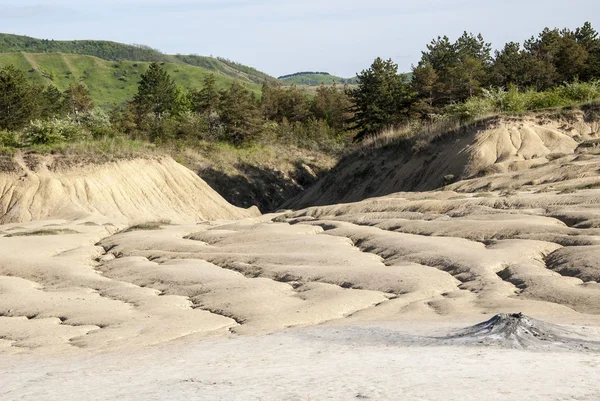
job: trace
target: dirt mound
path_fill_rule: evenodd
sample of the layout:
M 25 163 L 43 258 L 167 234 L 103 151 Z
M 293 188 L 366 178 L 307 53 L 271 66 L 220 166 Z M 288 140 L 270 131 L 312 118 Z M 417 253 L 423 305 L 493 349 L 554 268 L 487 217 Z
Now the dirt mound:
M 424 145 L 414 141 L 399 139 L 361 149 L 347 156 L 321 181 L 282 206 L 286 208 L 300 208 L 315 205 L 322 205 L 358 201 L 366 198 L 404 191 L 428 191 L 461 181 L 483 176 L 502 174 L 512 174 L 548 164 L 561 158 L 575 153 L 582 142 L 595 140 L 599 130 L 599 124 L 589 121 L 584 112 L 573 111 L 568 115 L 554 115 L 542 114 L 519 117 L 495 117 L 447 132 Z
M 453 335 L 443 338 L 447 340 L 455 340 L 467 344 L 473 344 L 494 345 L 511 348 L 526 348 L 541 349 L 551 347 L 571 349 L 589 349 L 600 350 L 600 342 L 582 338 L 581 335 L 557 325 L 547 323 L 519 313 L 499 314 L 487 321 L 465 329 Z
M 0 224 L 57 218 L 73 219 L 88 215 L 98 215 L 135 221 L 158 220 L 186 221 L 193 220 L 236 219 L 259 214 L 256 209 L 248 210 L 237 208 L 229 204 L 194 173 L 169 158 L 159 158 L 152 160 L 140 159 L 54 170 L 55 161 L 52 156 L 38 158 L 34 161 L 19 156 L 15 158 L 16 168 L 0 173 Z

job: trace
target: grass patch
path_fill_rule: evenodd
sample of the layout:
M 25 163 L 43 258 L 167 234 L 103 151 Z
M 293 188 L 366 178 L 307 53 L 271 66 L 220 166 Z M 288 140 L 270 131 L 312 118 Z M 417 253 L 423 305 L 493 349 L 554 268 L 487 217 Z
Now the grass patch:
M 54 235 L 75 234 L 79 234 L 79 232 L 71 229 L 48 229 L 44 230 L 40 230 L 25 232 L 12 233 L 5 236 L 6 237 L 12 237 L 33 236 L 47 236 Z
M 150 221 L 131 226 L 119 232 L 119 234 L 122 233 L 137 231 L 150 230 L 148 231 L 157 230 L 161 230 L 162 226 L 171 224 L 170 220 L 161 220 L 157 221 Z

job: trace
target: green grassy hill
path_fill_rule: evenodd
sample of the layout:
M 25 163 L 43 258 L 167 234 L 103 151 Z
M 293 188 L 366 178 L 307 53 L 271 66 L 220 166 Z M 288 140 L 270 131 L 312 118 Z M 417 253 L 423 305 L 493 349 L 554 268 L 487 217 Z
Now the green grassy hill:
M 53 84 L 62 91 L 72 82 L 82 81 L 89 89 L 92 97 L 97 105 L 104 106 L 115 103 L 119 104 L 132 98 L 136 92 L 140 77 L 147 69 L 151 62 L 129 61 L 107 61 L 94 56 L 73 54 L 55 53 L 33 53 L 18 52 L 0 54 L 0 68 L 12 64 L 25 72 L 32 81 L 45 85 Z M 218 88 L 227 88 L 234 79 L 238 79 L 244 86 L 258 95 L 261 88 L 259 84 L 214 70 L 184 63 L 162 62 L 163 66 L 178 84 L 188 90 L 195 88 L 200 88 L 206 75 L 213 73 L 216 78 Z
M 318 72 L 301 72 L 293 74 L 278 77 L 278 80 L 287 85 L 308 86 L 318 86 L 322 84 L 328 85 L 337 84 L 345 85 L 346 84 L 351 86 L 359 84 L 356 77 L 348 78 L 343 78 L 332 75 L 328 73 Z M 412 72 L 405 74 L 408 81 L 412 80 Z
M 144 45 L 130 45 L 108 41 L 87 40 L 59 41 L 33 38 L 31 37 L 0 33 L 0 53 L 14 53 L 18 52 L 31 53 L 58 53 L 94 56 L 107 61 L 117 61 L 124 60 L 144 62 L 162 62 L 176 64 L 186 64 L 202 68 L 238 79 L 258 84 L 262 84 L 266 80 L 274 80 L 276 79 L 254 68 L 237 63 L 224 58 L 218 58 L 195 55 L 172 55 L 164 54 L 157 50 Z
M 347 79 L 339 77 L 323 72 L 302 72 L 298 73 L 282 76 L 277 79 L 287 85 L 296 85 L 317 86 L 323 84 L 327 85 L 338 84 L 344 85 L 345 84 L 353 85 L 357 83 L 356 77 Z

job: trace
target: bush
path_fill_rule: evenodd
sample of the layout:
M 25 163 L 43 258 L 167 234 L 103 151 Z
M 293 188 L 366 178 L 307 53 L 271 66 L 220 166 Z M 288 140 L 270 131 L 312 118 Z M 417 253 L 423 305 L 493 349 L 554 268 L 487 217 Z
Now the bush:
M 80 116 L 80 121 L 83 126 L 89 131 L 94 139 L 97 139 L 107 137 L 111 138 L 115 136 L 116 133 L 112 126 L 110 119 L 107 113 L 100 109 L 95 109 L 91 111 Z
M 19 141 L 18 141 L 16 133 L 11 131 L 0 131 L 0 147 L 15 147 L 19 145 Z
M 450 105 L 447 110 L 448 114 L 459 117 L 462 120 L 472 120 L 476 118 L 497 112 L 498 110 L 493 100 L 485 98 L 472 98 L 463 103 Z
M 52 144 L 68 140 L 73 141 L 83 140 L 90 136 L 89 132 L 82 126 L 69 119 L 52 119 L 50 120 L 38 120 L 31 122 L 30 126 L 24 131 L 24 142 L 28 145 Z
M 524 113 L 527 109 L 527 103 L 524 95 L 520 92 L 516 86 L 511 86 L 504 96 L 502 101 L 503 105 L 503 109 L 502 111 L 510 113 Z
M 183 112 L 179 118 L 176 136 L 176 139 L 185 140 L 210 139 L 208 123 L 206 117 L 189 111 Z
M 543 92 L 538 92 L 532 89 L 530 89 L 524 94 L 526 107 L 527 110 L 535 110 L 553 108 L 567 106 L 570 102 L 566 99 L 561 96 L 558 90 L 554 90 Z
M 600 98 L 600 81 L 593 81 L 584 83 L 576 81 L 572 83 L 566 83 L 557 89 L 557 91 L 563 98 L 578 102 L 582 102 L 586 103 L 594 100 Z

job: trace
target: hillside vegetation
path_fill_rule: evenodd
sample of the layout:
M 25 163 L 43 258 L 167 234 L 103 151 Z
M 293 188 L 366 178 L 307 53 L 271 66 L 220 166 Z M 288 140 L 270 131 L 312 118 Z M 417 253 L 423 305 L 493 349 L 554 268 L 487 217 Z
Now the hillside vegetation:
M 172 55 L 164 54 L 158 50 L 142 45 L 131 45 L 108 41 L 90 40 L 59 41 L 55 40 L 40 39 L 24 36 L 0 33 L 0 53 L 13 53 L 17 52 L 34 53 L 58 53 L 94 56 L 107 61 L 118 61 L 122 60 L 146 62 L 161 62 L 175 64 L 187 64 L 192 66 L 201 67 L 207 70 L 241 80 L 259 84 L 266 80 L 275 80 L 271 76 L 248 66 L 219 57 L 218 58 L 196 55 Z
M 356 85 L 357 81 L 356 77 L 350 78 L 343 78 L 324 72 L 301 72 L 293 74 L 278 77 L 278 80 L 287 85 L 296 85 L 317 86 L 322 84 L 326 85 L 341 84 Z
M 468 129 L 463 127 L 494 115 L 518 114 L 534 111 L 575 107 L 600 100 L 600 41 L 598 33 L 587 23 L 575 30 L 546 29 L 523 45 L 509 44 L 492 56 L 491 45 L 480 35 L 465 33 L 453 43 L 446 36 L 430 42 L 410 81 L 391 60 L 377 59 L 357 76 L 358 84 L 352 87 L 313 85 L 314 96 L 309 96 L 298 86 L 265 81 L 259 89 L 257 85 L 186 64 L 153 61 L 148 68 L 140 61 L 107 61 L 91 56 L 50 53 L 12 53 L 12 64 L 0 70 L 0 144 L 7 154 L 42 147 L 51 151 L 69 144 L 117 140 L 124 144 L 135 141 L 181 151 L 181 161 L 191 166 L 228 194 L 227 199 L 245 207 L 259 199 L 262 211 L 273 210 L 278 200 L 284 200 L 322 175 L 326 163 L 314 159 L 297 162 L 292 154 L 281 164 L 266 162 L 253 154 L 281 153 L 281 148 L 306 150 L 335 157 L 350 154 L 345 160 L 357 163 L 358 170 L 350 169 L 347 178 L 333 175 L 320 186 L 324 193 L 347 190 L 360 197 L 378 195 L 389 174 L 398 174 L 394 165 L 408 167 L 422 163 L 414 171 L 433 169 L 425 187 L 434 188 L 463 176 L 464 163 L 453 164 L 458 170 L 434 168 L 443 149 L 448 158 L 466 154 L 452 150 L 438 138 Z M 190 149 L 226 150 L 239 165 L 219 167 L 218 158 L 207 167 L 205 162 L 185 153 Z M 124 102 L 107 113 L 94 109 L 99 103 L 89 96 L 115 96 L 114 90 L 105 89 L 116 82 L 122 87 Z M 411 183 L 396 185 L 400 181 L 425 179 L 408 172 L 385 188 L 396 191 L 404 188 L 423 189 Z M 353 152 L 392 152 L 390 158 L 384 155 L 372 163 L 365 163 Z M 537 142 L 552 141 L 552 135 L 522 133 L 518 134 Z M 195 85 L 184 67 L 203 72 L 201 85 Z M 364 189 L 352 183 L 362 176 L 377 176 L 377 180 L 366 180 Z M 284 194 L 283 198 L 264 199 L 260 193 Z M 72 58 L 80 58 L 85 67 L 74 68 Z M 251 153 L 247 163 L 237 156 Z M 238 178 L 246 187 L 231 185 Z M 264 186 L 265 176 L 274 183 Z M 395 144 L 380 148 L 371 144 Z M 544 151 L 555 149 L 550 142 Z M 579 140 L 572 138 L 570 146 Z
M 54 85 L 60 90 L 64 90 L 72 83 L 82 82 L 89 90 L 91 96 L 97 106 L 107 106 L 113 104 L 120 104 L 133 97 L 136 92 L 141 75 L 147 71 L 150 62 L 130 61 L 125 60 L 117 61 L 107 61 L 94 56 L 59 53 L 29 53 L 20 52 L 0 54 L 0 68 L 12 65 L 25 72 L 28 78 L 33 82 L 44 85 Z M 173 78 L 176 83 L 184 88 L 191 89 L 201 87 L 204 79 L 215 71 L 204 67 L 165 62 L 162 66 Z M 228 88 L 235 79 L 248 89 L 257 95 L 260 93 L 260 85 L 247 81 L 242 81 L 229 75 L 214 73 L 218 89 Z

